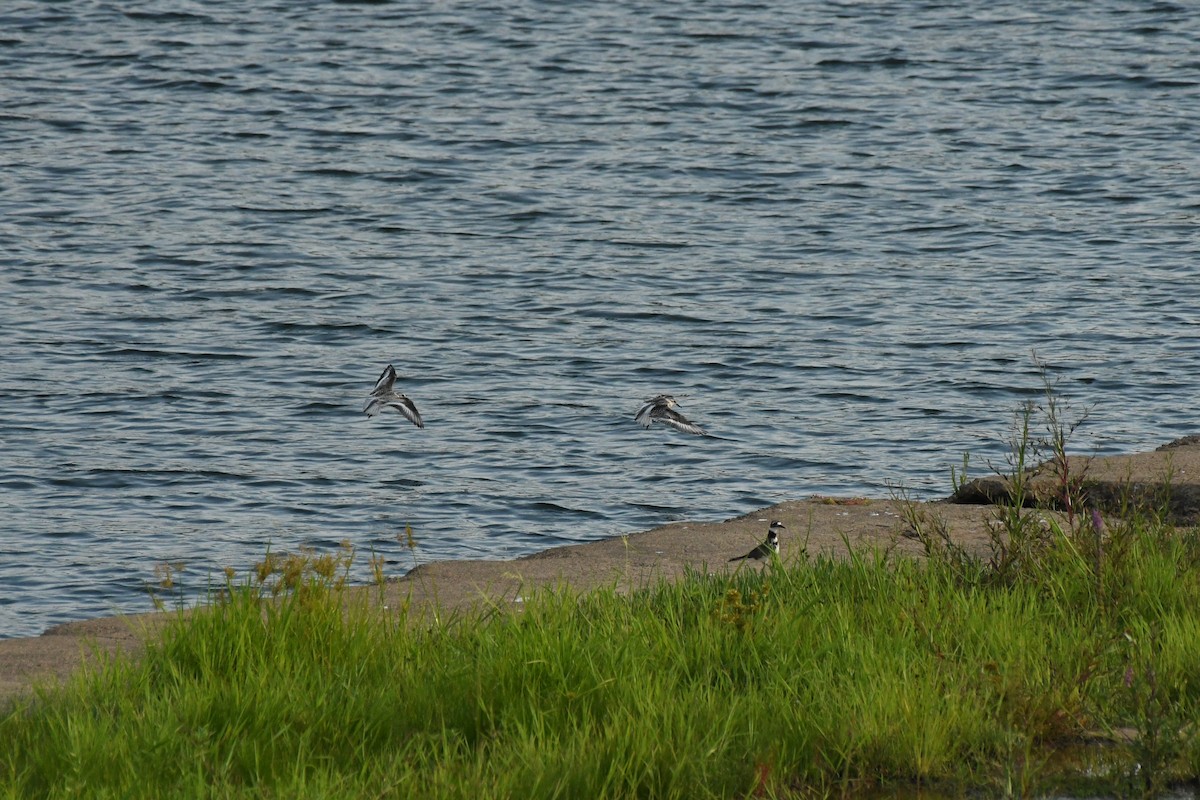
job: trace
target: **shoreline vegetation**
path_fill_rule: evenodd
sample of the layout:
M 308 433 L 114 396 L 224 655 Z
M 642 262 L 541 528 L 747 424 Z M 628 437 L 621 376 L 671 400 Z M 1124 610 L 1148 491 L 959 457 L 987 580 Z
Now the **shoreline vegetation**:
M 1200 441 L 1191 436 L 1153 454 L 1106 458 L 1067 457 L 1069 433 L 1048 389 L 1048 403 L 1018 413 L 1009 468 L 979 482 L 954 473 L 957 503 L 825 498 L 791 502 L 723 523 L 678 523 L 638 535 L 555 550 L 517 561 L 429 564 L 400 580 L 347 587 L 351 551 L 270 556 L 247 576 L 232 575 L 203 607 L 112 622 L 129 632 L 122 653 L 94 644 L 84 667 L 77 654 L 66 679 L 8 693 L 0 720 L 0 797 L 608 797 L 1155 796 L 1196 789 L 1200 768 L 1200 556 Z M 791 533 L 778 558 L 736 568 L 725 560 L 763 539 L 766 518 L 781 518 Z M 5 655 L 38 640 L 0 641 L 0 674 Z

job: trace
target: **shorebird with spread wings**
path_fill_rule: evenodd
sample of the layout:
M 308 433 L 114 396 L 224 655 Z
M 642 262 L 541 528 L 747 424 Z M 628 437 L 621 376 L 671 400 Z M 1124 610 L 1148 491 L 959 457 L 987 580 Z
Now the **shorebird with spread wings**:
M 678 401 L 672 396 L 663 394 L 656 396 L 644 404 L 635 416 L 635 420 L 644 427 L 649 428 L 653 422 L 661 422 L 683 432 L 703 436 L 708 435 L 702 428 L 688 420 L 680 411 L 676 410 L 680 407 Z
M 369 418 L 385 411 L 391 410 L 403 415 L 418 428 L 424 428 L 423 421 L 419 412 L 413 401 L 403 394 L 393 391 L 397 375 L 393 365 L 389 364 L 384 370 L 377 381 L 363 410 Z

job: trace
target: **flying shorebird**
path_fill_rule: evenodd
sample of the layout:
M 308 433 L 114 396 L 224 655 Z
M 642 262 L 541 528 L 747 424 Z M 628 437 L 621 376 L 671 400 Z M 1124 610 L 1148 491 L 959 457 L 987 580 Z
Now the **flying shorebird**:
M 771 521 L 766 540 L 745 555 L 732 558 L 728 561 L 739 561 L 748 559 L 755 560 L 761 560 L 779 552 L 779 534 L 787 530 L 781 521 Z
M 648 428 L 655 421 L 662 422 L 684 432 L 704 436 L 708 435 L 703 429 L 686 419 L 683 414 L 675 410 L 679 405 L 673 396 L 665 395 L 658 395 L 644 404 L 635 416 L 635 420 L 644 427 Z
M 393 388 L 396 380 L 397 374 L 393 366 L 389 364 L 384 370 L 377 381 L 363 410 L 369 418 L 389 409 L 394 410 L 404 416 L 418 428 L 424 427 L 420 413 L 413 402 L 405 395 L 395 392 Z

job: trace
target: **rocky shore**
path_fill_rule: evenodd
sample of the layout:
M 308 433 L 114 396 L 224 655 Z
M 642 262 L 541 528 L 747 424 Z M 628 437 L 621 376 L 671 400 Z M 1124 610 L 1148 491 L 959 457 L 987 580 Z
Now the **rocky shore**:
M 924 550 L 910 534 L 914 515 L 943 523 L 953 541 L 975 552 L 986 552 L 997 504 L 1008 499 L 1012 484 L 1009 478 L 994 476 L 970 481 L 947 500 L 907 504 L 897 499 L 837 498 L 817 497 L 783 503 L 721 522 L 680 522 L 614 539 L 556 548 L 513 561 L 450 561 L 425 564 L 386 586 L 383 604 L 395 608 L 407 599 L 414 611 L 431 616 L 479 603 L 519 605 L 524 594 L 538 587 L 566 585 L 580 591 L 607 585 L 625 591 L 682 576 L 688 569 L 707 572 L 754 567 L 752 562 L 728 562 L 762 541 L 770 520 L 782 520 L 789 530 L 780 547 L 785 562 L 807 555 L 844 554 L 848 547 L 872 546 L 891 549 L 895 554 L 920 557 Z M 1077 482 L 1088 502 L 1110 516 L 1142 503 L 1164 508 L 1174 523 L 1188 526 L 1200 524 L 1200 436 L 1188 436 L 1148 453 L 1069 460 L 1069 479 Z M 165 612 L 94 619 L 57 626 L 38 637 L 0 640 L 0 703 L 29 692 L 35 685 L 64 679 L 97 654 L 136 654 L 173 614 Z M 1057 479 L 1042 472 L 1030 478 L 1027 504 L 1053 509 Z

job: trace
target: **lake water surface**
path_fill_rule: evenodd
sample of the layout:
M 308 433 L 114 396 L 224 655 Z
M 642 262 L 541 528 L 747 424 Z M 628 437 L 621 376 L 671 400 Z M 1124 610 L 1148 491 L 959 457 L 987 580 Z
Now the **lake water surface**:
M 1039 390 L 1034 348 L 1071 404 L 1092 410 L 1074 442 L 1081 453 L 1145 450 L 1196 429 L 1200 326 L 1200 16 L 1184 4 L 1099 2 L 618 2 L 599 4 L 436 2 L 15 2 L 0 10 L 0 636 L 33 635 L 62 620 L 150 608 L 145 588 L 162 562 L 184 562 L 181 591 L 193 598 L 227 565 L 243 572 L 267 551 L 352 544 L 385 557 L 390 575 L 413 566 L 402 532 L 411 524 L 419 560 L 509 557 L 684 519 L 721 519 L 808 494 L 944 496 L 963 453 L 1001 463 L 1013 410 Z M 423 431 L 394 416 L 365 420 L 362 401 L 388 362 L 427 421 Z M 684 411 L 716 436 L 701 438 L 632 422 L 641 401 L 658 392 L 685 394 Z

